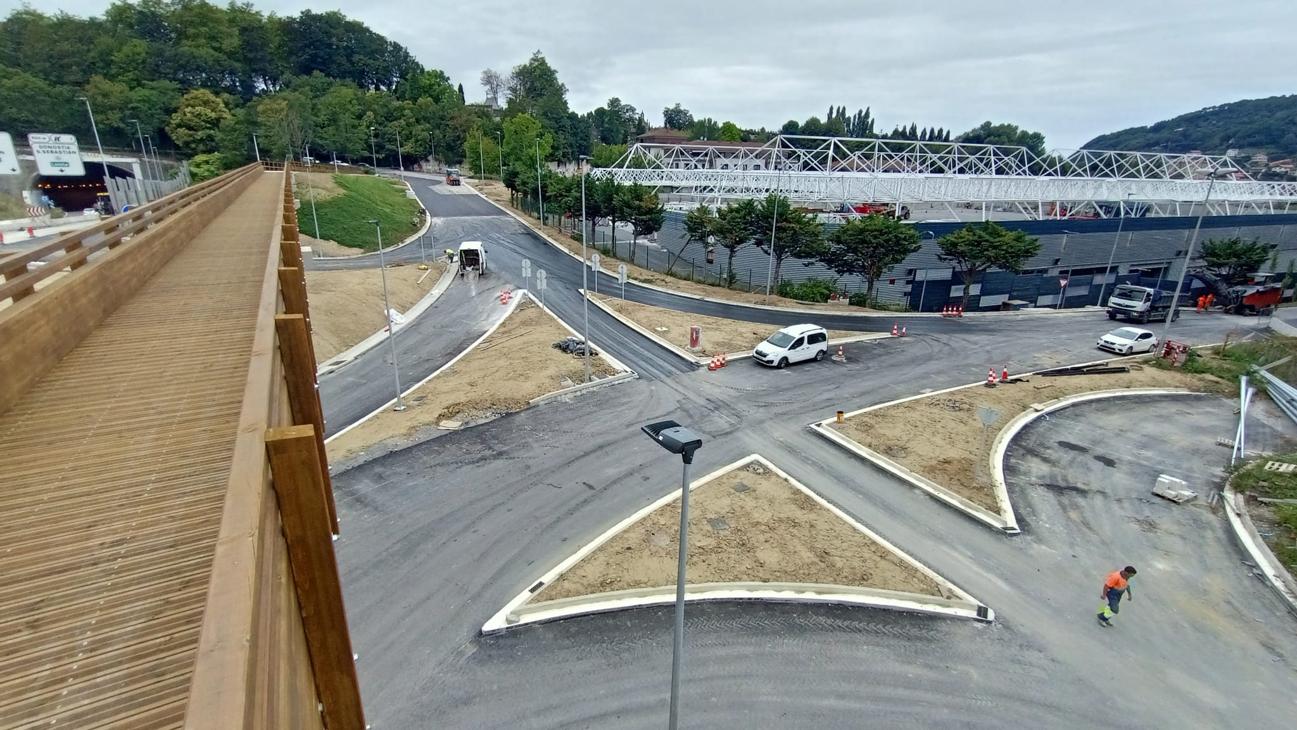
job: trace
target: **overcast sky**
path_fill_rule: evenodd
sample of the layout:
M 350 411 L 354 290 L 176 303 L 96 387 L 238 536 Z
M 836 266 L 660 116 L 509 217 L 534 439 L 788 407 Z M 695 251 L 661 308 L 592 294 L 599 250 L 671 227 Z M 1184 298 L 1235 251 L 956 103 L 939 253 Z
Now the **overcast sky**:
M 790 118 L 822 117 L 828 106 L 871 107 L 881 129 L 912 122 L 963 131 L 987 119 L 1012 122 L 1046 134 L 1048 147 L 1073 148 L 1101 133 L 1152 122 L 1209 105 L 1241 99 L 1297 93 L 1294 53 L 1297 0 L 1093 0 L 1083 3 L 1019 0 L 913 0 L 888 3 L 815 0 L 773 3 L 756 0 L 656 0 L 630 3 L 613 0 L 324 0 L 254 0 L 260 10 L 282 14 L 337 9 L 404 45 L 426 66 L 442 69 L 464 86 L 470 101 L 483 98 L 478 74 L 488 66 L 504 73 L 539 49 L 559 72 L 573 110 L 587 112 L 614 95 L 644 111 L 651 123 L 660 124 L 662 108 L 679 101 L 696 116 L 736 121 L 740 126 L 776 128 Z M 43 11 L 100 14 L 109 4 L 103 0 L 49 0 L 35 4 Z M 5 15 L 18 3 L 0 0 Z

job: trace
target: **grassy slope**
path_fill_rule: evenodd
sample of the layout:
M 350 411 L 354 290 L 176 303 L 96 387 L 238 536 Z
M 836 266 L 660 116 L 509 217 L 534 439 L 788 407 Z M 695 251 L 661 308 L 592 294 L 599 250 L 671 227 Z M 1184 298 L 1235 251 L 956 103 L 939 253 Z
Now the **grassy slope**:
M 376 227 L 367 221 L 376 219 L 380 221 L 384 246 L 396 245 L 417 231 L 420 225 L 417 217 L 420 209 L 417 201 L 405 197 L 406 187 L 382 178 L 354 175 L 336 175 L 334 180 L 344 193 L 326 200 L 317 200 L 316 209 L 321 237 L 349 247 L 367 250 L 377 250 Z M 307 201 L 298 211 L 300 232 L 314 236 L 315 227 Z
M 5 194 L 0 194 L 0 220 L 6 220 L 18 218 L 24 218 L 28 216 L 25 205 L 20 197 Z
M 1266 472 L 1263 468 L 1266 462 L 1273 460 L 1297 464 L 1297 453 L 1271 456 L 1264 456 L 1245 465 L 1233 476 L 1233 484 L 1238 491 L 1275 499 L 1297 499 L 1297 473 Z M 1278 558 L 1293 572 L 1297 573 L 1297 505 L 1285 504 L 1276 504 L 1271 506 L 1280 533 L 1266 539 Z

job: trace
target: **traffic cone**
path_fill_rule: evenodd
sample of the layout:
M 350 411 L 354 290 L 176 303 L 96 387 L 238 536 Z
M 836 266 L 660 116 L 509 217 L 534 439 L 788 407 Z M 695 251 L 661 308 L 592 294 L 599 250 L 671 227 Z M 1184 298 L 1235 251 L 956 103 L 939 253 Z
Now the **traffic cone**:
M 955 316 L 958 318 L 962 318 L 964 315 L 964 309 L 962 305 L 960 305 L 955 307 Z
M 27 232 L 30 239 L 35 237 L 34 231 L 34 227 L 30 226 L 27 228 Z
M 837 354 L 832 357 L 833 361 L 845 363 L 846 359 L 843 346 L 839 345 Z
M 900 336 L 903 337 L 907 336 L 907 327 L 904 325 L 902 325 L 900 333 Z
M 996 375 L 993 367 L 988 369 L 988 374 L 986 384 L 985 382 L 986 387 L 996 387 Z
M 719 358 L 719 366 L 717 367 L 724 368 L 727 364 L 727 356 L 724 352 L 718 356 Z
M 891 330 L 891 336 L 895 337 L 899 335 L 899 331 L 898 324 L 894 322 L 893 326 Z
M 946 305 L 942 307 L 941 314 L 942 317 L 949 317 L 950 313 L 950 306 Z
M 1008 366 L 1004 366 L 1000 378 L 1000 382 L 1005 383 L 1009 381 L 1009 373 L 1007 367 Z

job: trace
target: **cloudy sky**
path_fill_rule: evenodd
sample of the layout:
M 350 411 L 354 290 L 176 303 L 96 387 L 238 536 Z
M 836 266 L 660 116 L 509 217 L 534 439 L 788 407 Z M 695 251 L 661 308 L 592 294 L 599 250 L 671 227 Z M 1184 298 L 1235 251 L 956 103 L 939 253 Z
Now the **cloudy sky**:
M 985 120 L 1008 121 L 1045 133 L 1049 147 L 1075 148 L 1095 135 L 1232 100 L 1297 93 L 1293 56 L 1297 0 L 1092 0 L 1084 4 L 1036 0 L 912 0 L 892 3 L 813 0 L 774 3 L 757 0 L 656 0 L 630 3 L 613 0 L 424 0 L 253 0 L 258 8 L 283 14 L 335 8 L 408 47 L 424 65 L 445 70 L 473 98 L 483 97 L 477 77 L 488 66 L 504 73 L 539 49 L 558 70 L 574 110 L 586 112 L 613 95 L 645 111 L 651 122 L 660 123 L 662 108 L 678 101 L 694 113 L 751 127 L 776 128 L 790 118 L 822 117 L 829 105 L 870 106 L 882 129 L 913 122 L 963 131 Z M 102 13 L 106 0 L 46 0 L 35 5 L 45 12 Z M 17 2 L 0 0 L 6 14 Z

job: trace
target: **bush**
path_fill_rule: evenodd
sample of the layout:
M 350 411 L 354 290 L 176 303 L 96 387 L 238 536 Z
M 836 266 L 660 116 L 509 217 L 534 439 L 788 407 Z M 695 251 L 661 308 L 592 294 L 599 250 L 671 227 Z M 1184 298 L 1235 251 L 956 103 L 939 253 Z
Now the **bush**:
M 812 278 L 801 282 L 787 282 L 781 281 L 778 288 L 778 295 L 784 297 L 801 301 L 825 303 L 829 300 L 830 295 L 837 291 L 837 280 Z
M 870 305 L 866 292 L 857 292 L 851 294 L 848 302 L 850 306 L 869 307 Z
M 189 160 L 190 174 L 193 182 L 198 183 L 216 177 L 224 171 L 224 162 L 222 156 L 218 153 L 197 154 Z

